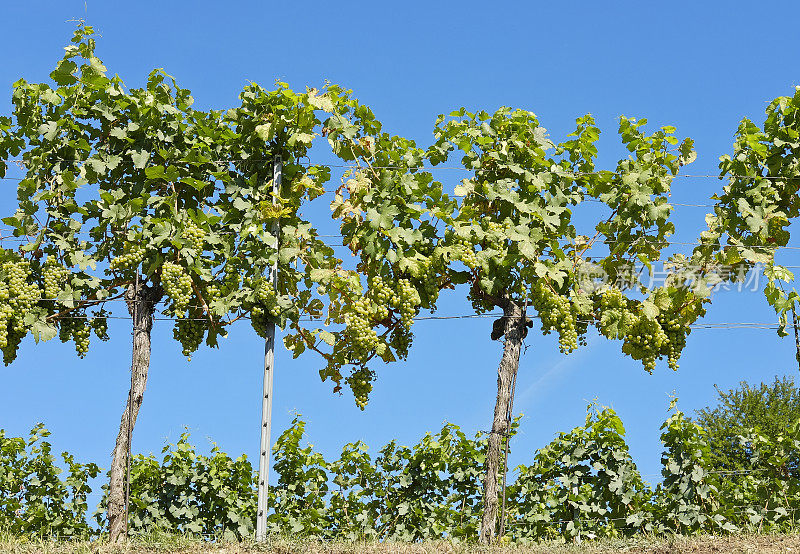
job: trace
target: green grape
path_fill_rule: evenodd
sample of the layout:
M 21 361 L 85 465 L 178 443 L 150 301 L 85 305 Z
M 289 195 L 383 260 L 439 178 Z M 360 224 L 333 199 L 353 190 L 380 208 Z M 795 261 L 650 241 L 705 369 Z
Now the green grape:
M 489 247 L 497 249 L 503 249 L 506 242 L 506 235 L 513 225 L 513 222 L 509 219 L 505 219 L 503 223 L 491 221 L 486 222 L 484 228 L 488 235 L 488 243 Z
M 58 297 L 63 287 L 67 282 L 69 271 L 67 268 L 60 265 L 52 258 L 48 258 L 42 268 L 42 272 L 44 284 L 44 297 L 47 299 L 54 299 Z M 55 306 L 55 302 L 49 302 L 49 306 Z
M 415 287 L 408 280 L 403 278 L 398 280 L 398 290 L 396 295 L 393 299 L 393 304 L 399 311 L 401 319 L 401 323 L 406 329 L 410 329 L 413 322 L 413 318 L 417 315 L 421 301 L 419 294 Z
M 178 318 L 185 317 L 192 298 L 192 280 L 190 276 L 184 272 L 181 266 L 171 262 L 165 262 L 162 267 L 162 273 L 161 284 L 167 296 L 173 300 L 173 311 Z
M 270 318 L 268 314 L 261 306 L 257 305 L 251 309 L 251 325 L 256 333 L 262 338 L 266 338 L 267 334 L 267 328 L 272 320 Z
M 108 311 L 101 309 L 95 313 L 90 323 L 90 327 L 101 341 L 109 341 L 108 330 Z
M 239 274 L 237 270 L 230 261 L 225 266 L 222 283 L 220 291 L 221 296 L 226 296 L 238 290 L 240 285 Z
M 205 235 L 205 231 L 194 223 L 193 221 L 189 221 L 189 222 L 183 231 L 183 237 L 189 241 L 189 247 L 196 253 L 203 253 L 205 241 L 204 242 Z
M 399 359 L 407 359 L 409 350 L 413 337 L 410 331 L 401 327 L 396 327 L 391 331 L 389 344 L 393 347 Z
M 540 278 L 534 286 L 532 292 L 532 305 L 538 311 L 541 323 L 541 327 L 544 334 L 548 334 L 552 331 L 556 331 L 559 336 L 559 349 L 566 354 L 578 349 L 579 341 L 585 343 L 584 335 L 588 327 L 586 323 L 578 320 L 579 314 L 570 299 L 555 292 Z
M 32 311 L 42 297 L 40 287 L 33 282 L 30 265 L 27 261 L 23 260 L 2 262 L 2 274 L 4 278 L 0 283 L 0 345 L 5 363 L 9 364 L 16 358 L 17 350 L 22 339 L 27 334 L 28 328 L 24 321 L 25 316 Z
M 276 323 L 281 313 L 281 309 L 277 302 L 277 298 L 275 290 L 273 286 L 269 281 L 262 279 L 254 287 L 256 290 L 256 301 L 251 310 L 251 324 L 256 333 L 265 339 L 268 325 Z
M 352 362 L 365 362 L 378 344 L 379 340 L 377 334 L 368 320 L 363 316 L 364 306 L 366 303 L 363 299 L 356 302 L 358 306 L 355 313 L 345 315 L 345 322 L 346 326 L 345 335 L 349 338 L 352 349 Z
M 688 335 L 691 331 L 691 324 L 695 322 L 699 317 L 705 314 L 705 310 L 701 302 L 693 301 L 684 306 L 679 312 L 673 311 L 659 313 L 658 320 L 666 336 L 666 340 L 661 349 L 661 354 L 667 357 L 669 367 L 674 370 L 677 370 L 679 366 L 678 361 L 682 352 L 686 345 L 686 340 Z
M 76 352 L 81 359 L 88 353 L 90 343 L 91 327 L 84 314 L 79 312 L 71 312 L 66 316 L 58 320 L 59 328 L 59 339 L 63 342 L 74 341 Z
M 145 251 L 144 247 L 137 243 L 128 243 L 126 242 L 123 247 L 123 255 L 111 259 L 110 264 L 110 269 L 113 271 L 127 270 L 136 268 L 144 259 Z
M 389 308 L 393 292 L 386 282 L 379 276 L 372 276 L 369 281 L 370 286 L 367 295 L 367 300 L 358 305 L 362 315 L 367 316 L 372 320 L 378 322 L 386 320 L 389 316 L 390 311 Z
M 356 405 L 363 411 L 367 405 L 369 393 L 372 391 L 372 382 L 374 379 L 374 373 L 365 367 L 361 366 L 353 370 L 350 376 L 345 380 L 353 392 L 356 401 Z
M 456 238 L 454 246 L 454 259 L 462 262 L 470 269 L 475 269 L 479 264 L 478 259 L 471 242 L 466 239 L 460 238 Z
M 599 303 L 598 307 L 599 317 L 598 328 L 601 334 L 611 339 L 624 338 L 630 329 L 636 317 L 628 308 L 628 302 L 621 290 L 615 287 L 610 287 L 603 292 L 599 299 Z
M 667 356 L 668 364 L 671 369 L 677 370 L 679 366 L 678 361 L 683 350 L 686 345 L 686 338 L 690 330 L 689 325 L 678 318 L 671 317 L 671 314 L 659 314 L 659 322 L 664 330 L 667 339 L 665 343 L 662 347 L 662 354 Z
M 641 315 L 635 318 L 625 337 L 622 350 L 634 359 L 642 361 L 645 370 L 651 373 L 655 368 L 657 359 L 661 357 L 661 351 L 668 339 L 658 320 Z
M 173 329 L 173 336 L 182 346 L 182 353 L 191 361 L 191 354 L 195 352 L 202 343 L 205 334 L 206 326 L 206 322 L 200 319 L 198 314 L 194 315 L 198 317 L 194 317 L 187 319 L 181 319 L 177 320 Z

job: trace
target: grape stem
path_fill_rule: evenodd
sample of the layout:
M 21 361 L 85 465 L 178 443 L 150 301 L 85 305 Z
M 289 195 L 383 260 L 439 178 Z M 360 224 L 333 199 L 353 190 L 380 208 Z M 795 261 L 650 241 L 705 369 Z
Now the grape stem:
M 204 298 L 196 284 L 193 279 L 191 279 L 192 287 L 196 295 L 200 301 L 202 305 L 204 311 L 212 327 L 212 328 L 217 326 L 217 322 L 214 320 L 209 308 Z

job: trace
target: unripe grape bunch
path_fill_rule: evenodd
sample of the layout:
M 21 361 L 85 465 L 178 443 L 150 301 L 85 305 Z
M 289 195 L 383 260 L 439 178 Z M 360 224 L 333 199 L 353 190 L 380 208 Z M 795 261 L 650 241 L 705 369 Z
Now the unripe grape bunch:
M 206 322 L 202 320 L 201 314 L 197 313 L 190 318 L 177 320 L 173 329 L 173 336 L 182 345 L 182 353 L 191 361 L 191 356 L 199 347 L 202 343 L 205 334 Z
M 205 231 L 194 223 L 193 221 L 189 221 L 189 222 L 184 229 L 182 234 L 183 238 L 187 240 L 189 248 L 197 254 L 201 253 L 204 249 L 204 243 Z
M 532 305 L 538 312 L 541 323 L 541 328 L 544 334 L 548 334 L 552 331 L 556 331 L 559 336 L 559 349 L 565 353 L 569 353 L 578 348 L 579 342 L 579 335 L 583 336 L 586 329 L 586 324 L 581 325 L 578 321 L 578 314 L 569 298 L 555 292 L 543 279 L 538 279 L 532 290 Z
M 124 248 L 124 254 L 120 256 L 111 259 L 110 264 L 110 269 L 113 271 L 117 271 L 135 269 L 143 261 L 145 253 L 145 248 L 137 243 L 125 243 Z
M 474 250 L 473 244 L 468 240 L 464 238 L 456 238 L 454 241 L 454 248 L 453 259 L 460 261 L 466 265 L 471 270 L 476 268 L 479 264 L 477 256 Z
M 44 297 L 49 300 L 57 298 L 66 283 L 70 271 L 52 258 L 49 258 L 42 267 L 42 273 L 44 285 Z M 55 305 L 52 301 L 50 305 Z
M 30 264 L 24 260 L 3 262 L 0 271 L 0 347 L 3 353 L 4 363 L 8 366 L 15 358 L 20 342 L 27 332 L 27 327 L 24 321 L 25 317 L 41 299 L 41 288 L 34 282 Z
M 105 341 L 109 340 L 108 331 L 108 318 L 109 314 L 105 309 L 100 309 L 95 313 L 90 322 L 90 327 L 101 341 Z
M 179 318 L 185 317 L 191 302 L 193 289 L 191 276 L 184 272 L 181 266 L 172 262 L 165 262 L 162 267 L 161 283 L 165 294 L 173 301 L 172 311 Z
M 271 322 L 275 323 L 280 314 L 280 308 L 277 303 L 276 293 L 271 283 L 266 280 L 262 280 L 256 287 L 256 302 L 251 309 L 251 324 L 256 333 L 265 339 L 268 326 Z
M 372 390 L 372 382 L 374 379 L 374 373 L 365 367 L 361 366 L 353 370 L 350 376 L 345 380 L 353 392 L 357 406 L 362 410 L 364 410 L 368 402 L 369 395 Z
M 59 330 L 59 339 L 63 342 L 67 342 L 71 340 L 75 343 L 76 352 L 80 358 L 85 357 L 88 352 L 90 344 L 91 327 L 84 312 L 72 312 L 58 320 Z
M 645 370 L 651 373 L 655 368 L 657 358 L 661 357 L 663 348 L 668 342 L 668 338 L 657 319 L 641 314 L 633 322 L 625 337 L 622 349 L 624 353 L 629 355 L 633 358 L 642 361 Z

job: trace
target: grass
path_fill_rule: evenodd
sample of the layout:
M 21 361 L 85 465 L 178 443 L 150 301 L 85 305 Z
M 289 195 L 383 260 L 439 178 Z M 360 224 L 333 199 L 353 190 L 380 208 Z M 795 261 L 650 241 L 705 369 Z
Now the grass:
M 394 543 L 319 541 L 308 539 L 273 538 L 263 543 L 249 542 L 208 542 L 195 538 L 179 535 L 155 535 L 137 538 L 126 543 L 111 545 L 101 541 L 76 541 L 21 537 L 0 536 L 0 552 L 11 554 L 137 554 L 151 553 L 174 554 L 238 554 L 261 553 L 290 554 L 310 553 L 327 554 L 431 554 L 435 553 L 456 554 L 538 554 L 545 553 L 568 554 L 599 554 L 615 552 L 663 554 L 689 552 L 696 554 L 714 553 L 718 554 L 800 552 L 800 534 L 781 535 L 748 534 L 742 535 L 687 537 L 639 537 L 632 539 L 585 541 L 581 544 L 540 543 L 533 545 L 504 545 L 485 548 L 472 544 L 459 544 L 443 541 L 434 541 L 418 543 Z

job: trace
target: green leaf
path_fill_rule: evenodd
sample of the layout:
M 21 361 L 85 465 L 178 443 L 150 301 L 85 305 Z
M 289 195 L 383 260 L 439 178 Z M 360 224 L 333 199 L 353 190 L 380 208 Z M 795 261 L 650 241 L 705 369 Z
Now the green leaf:
M 131 159 L 135 168 L 140 169 L 145 168 L 150 158 L 150 153 L 145 150 L 141 150 L 135 151 L 131 154 Z M 146 170 L 147 178 L 153 178 L 148 175 Z

